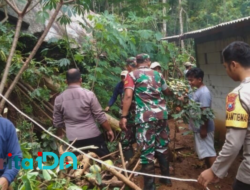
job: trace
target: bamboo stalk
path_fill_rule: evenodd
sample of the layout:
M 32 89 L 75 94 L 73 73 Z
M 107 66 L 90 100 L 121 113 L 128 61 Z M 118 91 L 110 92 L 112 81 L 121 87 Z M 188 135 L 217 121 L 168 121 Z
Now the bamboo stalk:
M 42 108 L 41 110 L 41 106 L 37 105 L 24 91 L 23 89 L 18 86 L 20 91 L 21 91 L 21 93 L 33 103 L 43 114 L 51 120 L 53 120 Z
M 137 185 L 132 182 L 127 178 L 123 175 L 115 170 L 115 169 L 108 167 L 107 166 L 107 170 L 114 174 L 115 176 L 121 180 L 130 187 L 135 190 L 141 190 L 141 188 L 137 186 Z
M 104 160 L 103 159 L 115 154 L 119 152 L 119 150 L 115 151 L 111 153 L 100 158 L 100 160 Z
M 77 139 L 76 137 L 75 140 L 69 145 L 71 146 L 67 146 L 69 147 L 63 152 L 67 152 L 72 145 L 74 144 Z
M 80 150 L 93 149 L 98 149 L 98 147 L 93 145 L 89 145 L 91 146 L 87 146 L 79 148 L 77 149 Z M 76 152 L 75 148 L 72 152 Z
M 122 163 L 123 168 L 126 170 L 126 165 L 124 159 L 122 148 L 120 141 L 118 144 L 119 144 L 119 149 Z M 128 179 L 128 175 L 126 171 L 125 170 L 125 175 Z
M 140 163 L 140 159 L 139 159 L 136 164 L 132 171 L 134 172 L 139 165 Z M 128 180 L 129 179 L 130 180 L 132 178 L 133 174 L 134 173 L 130 173 Z M 124 184 L 120 190 L 124 190 L 125 186 Z
M 30 91 L 28 90 L 33 91 L 34 91 L 34 88 L 32 87 L 28 84 L 27 84 L 20 79 L 17 83 L 17 85 L 21 86 L 25 91 Z M 48 102 L 42 102 L 44 101 L 37 99 L 39 98 L 34 98 L 41 103 L 46 109 L 52 113 L 53 113 L 53 106 Z

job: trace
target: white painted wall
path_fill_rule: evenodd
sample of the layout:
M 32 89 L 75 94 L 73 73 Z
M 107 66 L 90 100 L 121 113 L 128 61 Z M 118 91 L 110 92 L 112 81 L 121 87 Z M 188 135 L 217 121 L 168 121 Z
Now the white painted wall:
M 213 98 L 212 103 L 212 108 L 214 109 L 216 118 L 215 121 L 217 135 L 219 133 L 222 140 L 225 135 L 226 130 L 224 125 L 225 119 L 225 112 L 226 102 L 225 102 L 227 94 L 233 90 L 233 89 L 239 85 L 239 82 L 235 82 L 230 78 L 227 75 L 223 65 L 221 62 L 221 57 L 220 55 L 222 50 L 229 44 L 238 38 L 230 38 L 230 39 L 208 42 L 200 44 L 197 44 L 197 60 L 199 67 L 203 70 L 205 74 L 204 78 L 204 82 L 210 90 Z M 207 55 L 207 65 L 205 62 L 205 52 Z

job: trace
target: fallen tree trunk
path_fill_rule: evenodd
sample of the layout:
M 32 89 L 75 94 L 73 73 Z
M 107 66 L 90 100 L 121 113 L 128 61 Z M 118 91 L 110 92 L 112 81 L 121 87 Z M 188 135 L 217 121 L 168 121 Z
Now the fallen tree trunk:
M 114 131 L 121 131 L 121 128 L 119 126 L 119 121 L 113 117 L 106 113 L 106 116 L 109 123 L 111 127 Z
M 59 92 L 60 88 L 60 84 L 57 83 L 52 80 L 51 77 L 48 76 L 44 74 L 37 70 L 34 70 L 34 71 L 37 75 L 42 76 L 42 81 L 44 82 L 44 86 L 45 84 L 51 91 L 55 92 Z

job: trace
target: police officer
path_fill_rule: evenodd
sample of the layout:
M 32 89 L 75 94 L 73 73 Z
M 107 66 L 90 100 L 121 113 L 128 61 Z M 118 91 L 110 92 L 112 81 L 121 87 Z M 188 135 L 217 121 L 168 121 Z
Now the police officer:
M 208 184 L 216 179 L 226 177 L 229 168 L 235 159 L 243 145 L 243 156 L 244 158 L 239 167 L 238 170 L 235 181 L 233 185 L 233 190 L 250 190 L 250 124 L 249 122 L 250 106 L 250 46 L 243 42 L 236 41 L 227 46 L 223 51 L 224 64 L 223 64 L 229 77 L 235 81 L 239 81 L 242 83 L 232 91 L 228 95 L 226 99 L 226 120 L 225 125 L 227 129 L 226 140 L 219 155 L 216 160 L 213 164 L 212 167 L 202 172 L 198 178 L 199 183 L 206 187 Z

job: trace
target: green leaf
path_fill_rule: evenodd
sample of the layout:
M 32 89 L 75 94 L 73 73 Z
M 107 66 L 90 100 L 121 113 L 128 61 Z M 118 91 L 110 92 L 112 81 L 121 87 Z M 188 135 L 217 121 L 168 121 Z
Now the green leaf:
M 62 25 L 66 25 L 71 23 L 71 20 L 69 16 L 64 14 L 58 18 L 57 21 Z
M 50 10 L 55 9 L 57 5 L 58 1 L 56 0 L 45 0 L 46 3 L 44 5 L 44 9 L 45 9 L 48 10 L 46 9 Z
M 82 62 L 84 59 L 84 55 L 80 54 L 75 54 L 74 57 L 75 61 Z
M 73 7 L 73 12 L 77 13 L 79 16 L 84 15 L 85 10 L 83 6 L 78 4 L 75 4 Z
M 84 186 L 83 185 L 82 190 L 88 190 L 88 186 Z
M 47 147 L 48 143 L 46 140 L 44 143 L 43 141 L 43 147 Z
M 191 131 L 185 131 L 187 132 L 183 132 L 182 135 L 184 136 L 194 133 Z
M 57 150 L 57 146 L 55 142 L 56 141 L 54 141 L 50 143 L 50 147 L 54 150 Z
M 104 28 L 103 24 L 99 23 L 98 22 L 95 26 L 95 29 L 99 30 L 103 30 Z
M 49 14 L 45 11 L 39 11 L 37 14 L 37 16 L 36 21 L 42 23 L 43 25 L 48 18 L 49 18 Z
M 54 175 L 52 176 L 57 177 L 57 175 L 51 170 L 47 170 L 49 174 Z
M 56 43 L 60 40 L 57 38 L 53 37 L 49 39 L 48 42 L 49 43 Z
M 95 179 L 96 177 L 96 175 L 92 173 L 88 173 L 84 176 L 88 178 L 92 178 Z
M 60 67 L 62 67 L 70 65 L 70 60 L 66 58 L 63 58 L 58 61 Z
M 98 173 L 96 173 L 96 180 L 98 185 L 101 185 L 102 181 L 101 175 L 98 171 Z
M 46 138 L 47 134 L 43 133 L 45 134 L 42 134 L 41 138 L 44 139 Z
M 157 41 L 160 41 L 163 36 L 162 35 L 160 32 L 156 32 L 158 33 L 155 33 L 155 38 L 156 36 Z
M 146 39 L 148 39 L 150 36 L 151 38 L 152 32 L 151 30 L 138 30 L 139 35 L 140 33 L 141 38 Z
M 51 176 L 47 170 L 42 170 L 43 176 L 45 180 L 51 180 L 52 179 Z
M 72 185 L 67 188 L 69 190 L 81 190 L 83 189 L 75 185 Z

